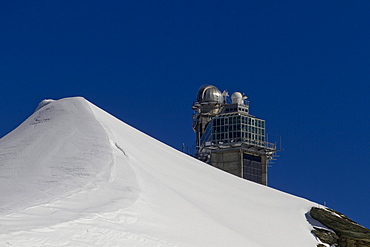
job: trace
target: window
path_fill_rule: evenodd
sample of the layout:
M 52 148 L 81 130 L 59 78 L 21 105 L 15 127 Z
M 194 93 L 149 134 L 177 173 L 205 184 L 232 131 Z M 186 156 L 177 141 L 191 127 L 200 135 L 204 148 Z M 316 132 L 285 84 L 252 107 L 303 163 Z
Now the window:
M 259 183 L 262 183 L 262 170 L 261 157 L 247 154 L 243 154 L 243 178 Z

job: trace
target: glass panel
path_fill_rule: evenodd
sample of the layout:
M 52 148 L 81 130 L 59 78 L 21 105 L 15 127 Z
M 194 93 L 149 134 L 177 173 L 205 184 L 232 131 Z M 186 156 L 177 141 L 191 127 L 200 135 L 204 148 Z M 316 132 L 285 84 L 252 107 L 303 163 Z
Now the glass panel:
M 261 157 L 247 154 L 243 154 L 243 178 L 259 183 L 262 183 L 262 172 Z
M 213 139 L 213 133 L 211 133 L 215 131 L 211 131 L 216 127 L 213 127 L 214 120 L 213 122 L 213 120 L 209 122 L 202 137 L 201 138 L 200 142 L 200 146 L 204 146 L 206 142 L 207 142 Z

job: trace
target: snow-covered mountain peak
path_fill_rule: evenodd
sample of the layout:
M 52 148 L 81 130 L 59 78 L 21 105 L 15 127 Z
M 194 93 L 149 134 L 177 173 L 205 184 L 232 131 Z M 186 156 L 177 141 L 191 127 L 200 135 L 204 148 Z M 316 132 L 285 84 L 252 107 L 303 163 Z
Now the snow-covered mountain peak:
M 58 100 L 44 100 L 31 116 L 16 129 L 0 140 L 0 245 L 11 244 L 15 246 L 234 246 L 316 246 L 317 241 L 310 232 L 312 228 L 305 215 L 315 203 L 233 176 L 203 163 L 164 144 L 131 127 L 80 97 Z
M 54 102 L 54 100 L 52 99 L 45 99 L 41 101 L 37 107 L 35 111 L 36 111 L 48 104 L 52 102 Z

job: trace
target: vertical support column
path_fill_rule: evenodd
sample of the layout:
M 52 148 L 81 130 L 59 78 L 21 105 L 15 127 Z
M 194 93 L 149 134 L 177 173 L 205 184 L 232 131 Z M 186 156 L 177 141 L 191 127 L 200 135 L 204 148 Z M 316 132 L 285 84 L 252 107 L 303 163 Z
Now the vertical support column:
M 240 158 L 240 171 L 241 169 L 240 177 L 243 178 L 244 178 L 244 164 L 243 153 L 245 153 L 241 150 L 239 150 Z
M 268 183 L 267 178 L 267 164 L 268 160 L 266 155 L 262 155 L 261 158 L 261 176 L 262 176 L 261 180 L 262 184 L 267 186 Z

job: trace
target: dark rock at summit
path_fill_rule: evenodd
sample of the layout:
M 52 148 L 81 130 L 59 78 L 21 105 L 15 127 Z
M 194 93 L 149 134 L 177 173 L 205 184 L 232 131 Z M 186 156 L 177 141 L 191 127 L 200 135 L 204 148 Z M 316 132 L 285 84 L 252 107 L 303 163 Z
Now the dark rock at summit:
M 338 212 L 328 208 L 321 208 L 313 207 L 310 211 L 311 217 L 317 220 L 327 227 L 333 230 L 333 232 L 328 230 L 315 227 L 312 233 L 316 235 L 323 243 L 327 243 L 331 246 L 348 247 L 370 247 L 370 230 L 362 226 L 350 219 L 344 215 Z

